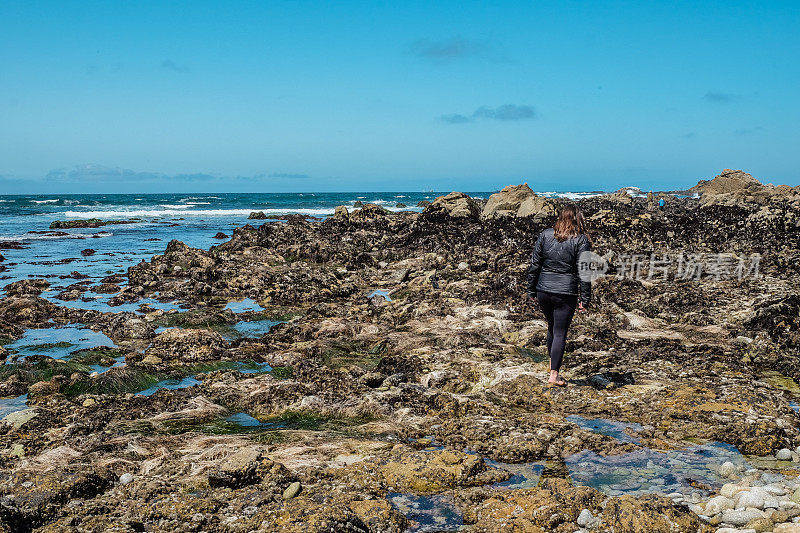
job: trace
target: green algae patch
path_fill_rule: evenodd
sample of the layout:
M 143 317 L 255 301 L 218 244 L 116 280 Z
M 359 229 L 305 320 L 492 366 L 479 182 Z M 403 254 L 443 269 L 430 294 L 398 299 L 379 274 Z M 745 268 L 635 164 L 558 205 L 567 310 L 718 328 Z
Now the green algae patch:
M 289 379 L 293 377 L 293 371 L 291 367 L 274 367 L 268 373 L 277 379 Z
M 176 327 L 188 329 L 213 329 L 218 327 L 222 327 L 235 322 L 235 316 L 232 312 L 218 311 L 209 312 L 209 310 L 203 309 L 190 311 L 165 314 L 154 321 L 153 324 L 158 327 L 171 328 Z
M 70 377 L 74 372 L 87 373 L 91 371 L 90 367 L 79 362 L 73 361 L 67 361 L 49 358 L 43 358 L 36 361 L 27 361 L 0 366 L 0 381 L 6 381 L 13 378 L 25 383 L 31 384 L 41 381 L 48 381 L 56 376 Z
M 777 389 L 785 391 L 800 397 L 800 386 L 795 380 L 776 371 L 763 371 L 761 376 L 769 385 Z
M 165 377 L 149 373 L 130 367 L 112 368 L 112 369 L 92 377 L 88 377 L 62 385 L 60 391 L 68 397 L 75 397 L 84 394 L 118 394 L 135 393 L 153 386 Z
M 125 352 L 117 348 L 102 347 L 90 348 L 79 350 L 72 352 L 70 361 L 85 365 L 100 365 L 109 366 L 115 362 L 118 358 L 124 357 Z
M 327 417 L 311 412 L 296 412 L 292 411 L 273 416 L 257 418 L 243 412 L 238 413 L 211 421 L 194 422 L 171 422 L 165 425 L 165 432 L 175 434 L 193 431 L 209 434 L 222 435 L 246 434 L 252 436 L 260 435 L 262 440 L 266 442 L 277 442 L 278 435 L 282 432 L 291 431 L 307 431 L 347 433 L 349 428 L 356 427 L 374 420 L 372 417 L 363 416 L 357 417 Z
M 68 348 L 76 345 L 66 341 L 62 341 L 54 343 L 45 343 L 25 345 L 19 347 L 18 350 L 22 351 L 35 350 L 42 350 L 46 351 L 48 350 Z
M 321 354 L 322 362 L 327 366 L 333 368 L 339 368 L 353 366 L 357 366 L 370 371 L 375 369 L 386 350 L 386 346 L 383 341 L 369 345 L 356 341 L 347 342 L 335 341 L 327 345 Z

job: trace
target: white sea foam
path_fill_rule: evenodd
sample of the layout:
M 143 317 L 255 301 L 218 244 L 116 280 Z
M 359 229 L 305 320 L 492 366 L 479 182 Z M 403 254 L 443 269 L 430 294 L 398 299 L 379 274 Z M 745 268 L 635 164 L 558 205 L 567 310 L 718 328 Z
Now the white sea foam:
M 101 231 L 97 233 L 63 232 L 57 232 L 55 231 L 51 233 L 28 233 L 22 234 L 0 235 L 0 241 L 29 241 L 46 240 L 69 239 L 82 239 L 113 236 L 112 232 Z
M 191 196 L 189 197 L 182 198 L 178 201 L 183 202 L 190 204 L 195 203 L 201 203 L 208 204 L 211 202 L 197 202 L 201 200 L 216 199 L 220 199 L 217 197 L 212 197 L 214 196 L 208 197 L 204 196 L 200 197 L 195 196 Z
M 314 216 L 330 215 L 334 213 L 334 207 L 326 208 L 300 208 L 296 209 L 286 208 L 260 208 L 256 207 L 247 209 L 221 209 L 187 210 L 182 205 L 180 209 L 141 209 L 125 210 L 65 211 L 64 216 L 68 218 L 95 218 L 106 219 L 110 218 L 163 217 L 178 216 L 182 217 L 197 216 L 246 216 L 255 211 L 261 211 L 268 215 L 304 214 Z
M 31 202 L 34 203 L 39 204 L 56 203 L 60 200 L 59 199 L 55 199 L 37 200 L 33 200 L 32 198 Z
M 187 209 L 191 207 L 190 205 L 184 204 L 158 204 L 162 207 L 169 209 Z
M 544 192 L 536 192 L 538 195 L 550 198 L 564 198 L 572 200 L 577 200 L 583 198 L 588 198 L 598 196 L 605 193 L 593 192 L 562 192 L 546 191 Z

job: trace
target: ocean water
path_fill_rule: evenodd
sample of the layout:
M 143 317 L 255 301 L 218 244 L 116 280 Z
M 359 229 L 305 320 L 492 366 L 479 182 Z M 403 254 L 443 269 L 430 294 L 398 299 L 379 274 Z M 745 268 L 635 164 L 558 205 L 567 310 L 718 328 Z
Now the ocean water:
M 0 195 L 0 252 L 6 259 L 0 262 L 0 291 L 11 282 L 32 278 L 46 278 L 54 286 L 42 296 L 62 305 L 87 309 L 110 310 L 106 302 L 114 295 L 86 292 L 82 299 L 66 302 L 54 298 L 65 287 L 80 280 L 68 276 L 75 271 L 88 276 L 89 285 L 97 285 L 102 277 L 125 272 L 128 267 L 163 252 L 169 240 L 178 239 L 193 247 L 206 249 L 222 241 L 214 236 L 221 232 L 229 236 L 233 229 L 247 223 L 262 224 L 261 220 L 249 221 L 247 217 L 252 211 L 262 211 L 268 215 L 302 214 L 322 218 L 332 215 L 337 206 L 342 205 L 352 208 L 357 201 L 378 204 L 391 211 L 410 210 L 419 212 L 418 201 L 434 199 L 443 192 L 398 192 L 394 193 L 311 193 L 277 194 L 258 193 L 103 195 Z M 93 228 L 49 230 L 52 221 L 91 218 L 106 220 L 134 220 L 129 224 L 116 224 Z M 541 195 L 573 198 L 590 196 L 596 193 L 561 193 L 544 191 Z M 486 198 L 493 192 L 468 192 L 471 196 Z M 131 311 L 139 307 L 137 303 L 112 309 Z M 153 307 L 170 308 L 167 304 L 151 301 Z
M 263 220 L 248 221 L 248 215 L 255 210 L 276 216 L 296 213 L 319 217 L 331 216 L 338 205 L 353 206 L 356 201 L 377 203 L 390 210 L 421 210 L 415 205 L 422 200 L 433 200 L 437 193 L 225 194 L 97 195 L 60 195 L 0 196 L 0 252 L 6 259 L 0 263 L 5 269 L 0 275 L 0 287 L 21 279 L 44 277 L 60 287 L 75 283 L 77 279 L 58 279 L 75 271 L 90 276 L 89 280 L 95 282 L 108 275 L 125 272 L 129 266 L 163 252 L 169 240 L 178 239 L 193 247 L 207 248 L 220 242 L 215 236 L 219 231 L 229 235 L 234 228 L 250 222 L 260 226 Z M 91 219 L 107 220 L 136 220 L 131 224 L 117 224 L 94 228 L 49 230 L 50 223 L 56 220 Z M 66 305 L 87 308 L 102 308 L 107 295 L 86 293 L 91 301 L 58 302 Z M 94 249 L 93 255 L 82 255 L 81 250 Z M 19 243 L 20 249 L 10 248 L 8 242 Z M 53 297 L 58 291 L 50 291 L 44 297 Z M 397 204 L 407 204 L 407 209 Z

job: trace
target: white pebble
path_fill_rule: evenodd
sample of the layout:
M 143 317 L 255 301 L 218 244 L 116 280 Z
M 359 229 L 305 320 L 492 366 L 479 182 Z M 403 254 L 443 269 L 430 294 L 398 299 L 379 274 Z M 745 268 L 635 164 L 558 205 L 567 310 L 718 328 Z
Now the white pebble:
M 727 478 L 734 474 L 736 470 L 736 466 L 731 462 L 727 461 L 720 466 L 719 471 L 720 476 Z
M 587 509 L 583 509 L 580 513 L 576 521 L 579 527 L 585 527 L 589 525 L 593 520 L 593 516 L 591 512 Z
M 710 499 L 705 506 L 705 515 L 712 516 L 734 507 L 734 501 L 728 497 L 722 496 L 717 496 Z
M 786 461 L 788 461 L 792 459 L 792 451 L 786 448 L 783 448 L 777 452 L 775 456 L 777 460 Z

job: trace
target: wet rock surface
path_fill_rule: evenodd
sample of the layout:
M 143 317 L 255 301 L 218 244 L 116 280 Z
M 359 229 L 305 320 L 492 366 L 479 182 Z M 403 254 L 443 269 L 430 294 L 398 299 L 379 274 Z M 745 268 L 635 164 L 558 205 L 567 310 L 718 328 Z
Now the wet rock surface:
M 421 213 L 391 213 L 371 203 L 320 221 L 297 216 L 236 228 L 229 239 L 204 251 L 174 240 L 158 255 L 96 285 L 71 284 L 53 301 L 42 298 L 50 283 L 30 279 L 7 285 L 0 306 L 3 405 L 0 426 L 0 524 L 8 531 L 486 531 L 711 531 L 728 528 L 791 532 L 800 513 L 797 403 L 800 377 L 797 209 L 785 188 L 758 187 L 740 176 L 727 176 L 725 183 L 698 185 L 701 199 L 672 197 L 662 212 L 646 198 L 601 196 L 579 200 L 591 224 L 595 250 L 610 261 L 608 275 L 595 282 L 593 308 L 572 323 L 565 365 L 569 388 L 547 388 L 546 323 L 525 299 L 524 282 L 531 247 L 539 231 L 553 223 L 558 201 L 541 199 L 518 185 L 485 202 L 456 192 L 435 200 Z M 115 312 L 75 309 L 67 303 L 91 290 L 113 291 L 120 302 L 180 301 L 181 309 Z M 80 328 L 107 335 L 107 345 L 19 344 L 32 331 Z M 681 280 L 650 262 L 651 257 L 703 255 L 699 275 Z M 759 253 L 758 275 L 723 276 L 706 255 L 721 253 L 732 269 Z M 226 328 L 254 320 L 278 323 L 255 336 L 229 336 Z M 628 260 L 633 253 L 649 258 L 637 273 Z M 704 200 L 716 195 L 733 195 L 735 202 Z

